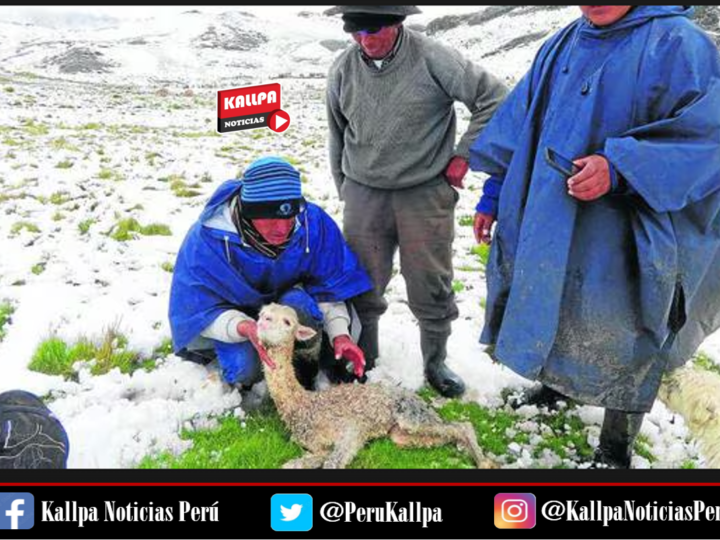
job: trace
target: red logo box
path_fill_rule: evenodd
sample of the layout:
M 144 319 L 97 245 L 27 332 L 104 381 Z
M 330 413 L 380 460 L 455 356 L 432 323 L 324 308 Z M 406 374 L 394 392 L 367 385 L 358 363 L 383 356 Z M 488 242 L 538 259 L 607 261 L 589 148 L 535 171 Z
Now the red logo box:
M 267 127 L 270 113 L 281 108 L 281 83 L 270 83 L 272 84 L 257 85 L 218 91 L 218 132 L 222 133 L 240 130 Z

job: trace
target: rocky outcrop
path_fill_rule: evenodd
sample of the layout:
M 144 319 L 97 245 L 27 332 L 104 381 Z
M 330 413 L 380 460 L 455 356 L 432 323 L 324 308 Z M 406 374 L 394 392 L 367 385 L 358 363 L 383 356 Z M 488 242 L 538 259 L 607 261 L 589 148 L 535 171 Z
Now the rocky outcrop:
M 53 66 L 58 67 L 59 71 L 66 74 L 87 73 L 102 73 L 111 71 L 111 69 L 118 66 L 114 62 L 108 61 L 103 59 L 104 54 L 86 47 L 73 47 L 64 53 L 51 57 L 45 59 L 42 63 L 43 67 Z
M 227 50 L 248 51 L 253 50 L 268 42 L 268 38 L 263 33 L 253 30 L 224 25 L 208 27 L 206 31 L 193 41 L 194 45 L 200 48 L 221 49 Z

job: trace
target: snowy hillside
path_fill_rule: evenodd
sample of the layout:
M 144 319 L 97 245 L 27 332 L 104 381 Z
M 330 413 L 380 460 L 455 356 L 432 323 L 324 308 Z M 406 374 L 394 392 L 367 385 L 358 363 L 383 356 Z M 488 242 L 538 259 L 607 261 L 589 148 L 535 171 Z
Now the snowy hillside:
M 322 8 L 315 6 L 269 17 L 264 10 L 190 7 L 152 14 L 142 9 L 138 18 L 100 13 L 43 15 L 41 7 L 29 14 L 4 8 L 0 12 L 0 290 L 0 391 L 20 387 L 44 395 L 68 429 L 72 443 L 71 468 L 135 467 L 142 457 L 163 450 L 181 452 L 189 444 L 178 437 L 178 429 L 213 426 L 216 417 L 228 412 L 242 417 L 240 395 L 209 375 L 209 370 L 168 355 L 168 296 L 175 256 L 187 230 L 219 182 L 237 176 L 249 162 L 268 154 L 289 158 L 303 172 L 305 194 L 341 222 L 342 209 L 327 167 L 324 78 L 332 59 L 351 43 L 339 19 L 322 16 Z M 528 67 L 542 41 L 578 16 L 578 8 L 560 6 L 479 8 L 428 6 L 425 14 L 407 20 L 514 84 Z M 492 362 L 477 342 L 482 323 L 485 288 L 482 262 L 475 252 L 470 221 L 484 178 L 470 175 L 458 206 L 455 251 L 456 282 L 461 318 L 455 322 L 448 363 L 466 379 L 469 389 L 465 399 L 490 407 L 503 407 L 505 395 L 530 383 Z M 419 389 L 423 382 L 417 325 L 407 307 L 403 277 L 396 275 L 389 286 L 391 306 L 381 325 L 382 357 L 370 379 Z M 283 108 L 292 116 L 292 127 L 280 135 L 266 129 L 216 134 L 216 90 L 266 82 L 283 83 Z M 35 357 L 85 342 L 104 343 L 156 364 L 151 371 L 93 373 L 93 359 L 69 376 L 49 375 L 28 368 Z M 681 421 L 658 402 L 642 428 L 656 461 L 636 456 L 635 467 L 677 468 L 688 463 L 701 468 L 705 462 Z M 584 467 L 588 464 L 544 452 L 539 458 L 532 453 L 535 442 L 515 447 L 507 467 Z M 603 411 L 592 407 L 578 407 L 587 440 L 596 445 Z M 701 348 L 711 362 L 720 362 L 720 335 Z M 521 429 L 540 433 L 531 409 Z M 460 130 L 467 124 L 468 112 L 459 106 Z M 719 30 L 716 11 L 703 14 Z

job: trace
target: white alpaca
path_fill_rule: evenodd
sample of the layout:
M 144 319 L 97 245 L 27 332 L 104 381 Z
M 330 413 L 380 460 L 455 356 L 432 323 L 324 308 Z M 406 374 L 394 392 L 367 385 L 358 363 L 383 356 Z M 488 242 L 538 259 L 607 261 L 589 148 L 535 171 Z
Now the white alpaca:
M 669 409 L 681 415 L 684 419 L 692 435 L 700 444 L 709 468 L 720 468 L 720 375 L 710 371 L 694 367 L 689 364 L 670 373 L 662 383 L 659 393 L 659 398 Z

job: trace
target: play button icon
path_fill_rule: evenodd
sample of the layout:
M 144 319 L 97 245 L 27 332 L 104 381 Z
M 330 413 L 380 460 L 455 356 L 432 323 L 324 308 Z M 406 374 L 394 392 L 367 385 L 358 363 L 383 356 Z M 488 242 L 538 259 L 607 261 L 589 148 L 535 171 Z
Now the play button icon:
M 290 123 L 290 117 L 288 113 L 280 109 L 279 109 L 271 113 L 268 120 L 268 127 L 272 130 L 279 133 L 283 132 L 289 127 Z

